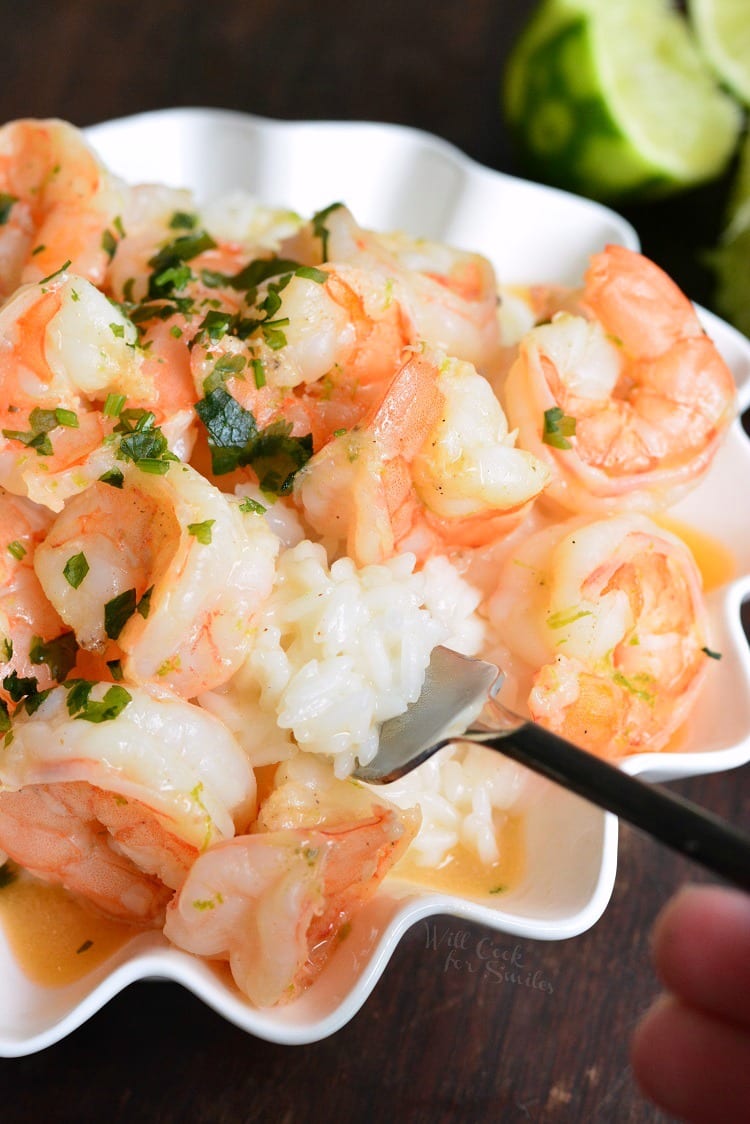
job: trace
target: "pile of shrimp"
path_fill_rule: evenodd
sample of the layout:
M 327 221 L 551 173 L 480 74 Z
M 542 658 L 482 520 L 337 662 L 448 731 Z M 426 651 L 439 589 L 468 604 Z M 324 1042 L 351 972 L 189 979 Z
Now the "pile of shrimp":
M 706 474 L 736 409 L 732 377 L 687 299 L 653 262 L 615 245 L 593 256 L 579 290 L 531 288 L 522 300 L 526 325 L 514 335 L 493 269 L 485 257 L 427 241 L 363 230 L 343 204 L 334 203 L 307 220 L 257 207 L 239 236 L 219 214 L 212 230 L 187 191 L 123 184 L 107 172 L 76 130 L 63 122 L 26 120 L 0 128 L 0 738 L 0 847 L 10 861 L 128 924 L 162 928 L 172 944 L 199 956 L 228 961 L 238 988 L 261 1007 L 289 1000 L 316 977 L 352 919 L 409 847 L 421 815 L 338 775 L 325 754 L 310 754 L 284 734 L 284 752 L 258 770 L 210 698 L 254 674 L 249 653 L 289 544 L 277 528 L 290 518 L 327 558 L 361 570 L 408 554 L 417 570 L 443 557 L 476 589 L 487 654 L 502 644 L 522 704 L 533 718 L 603 757 L 664 748 L 694 705 L 712 660 L 699 571 L 685 543 L 653 521 Z

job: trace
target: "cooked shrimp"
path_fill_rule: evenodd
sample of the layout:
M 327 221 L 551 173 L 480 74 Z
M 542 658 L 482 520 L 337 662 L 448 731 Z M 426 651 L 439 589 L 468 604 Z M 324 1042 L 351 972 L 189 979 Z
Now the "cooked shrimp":
M 514 550 L 504 565 L 490 608 L 490 619 L 517 662 L 520 658 L 534 676 L 527 704 L 533 718 L 576 743 L 606 757 L 662 749 L 685 720 L 698 695 L 709 665 L 706 614 L 702 598 L 700 573 L 688 549 L 677 537 L 636 513 L 589 522 L 580 517 L 536 533 Z
M 4 678 L 15 672 L 17 676 L 36 678 L 39 689 L 47 689 L 67 674 L 75 658 L 75 639 L 44 594 L 33 567 L 34 552 L 49 526 L 52 514 L 28 501 L 0 490 L 0 677 Z M 10 693 L 4 687 L 0 689 L 0 698 L 10 701 Z
M 38 281 L 57 271 L 67 262 L 72 271 L 96 284 L 102 283 L 109 257 L 116 243 L 118 219 L 123 201 L 120 189 L 102 166 L 77 129 L 61 120 L 27 120 L 13 121 L 0 129 L 0 191 L 8 208 L 7 220 L 0 227 L 0 300 L 5 299 L 24 281 Z
M 589 318 L 561 312 L 526 336 L 506 383 L 505 398 L 510 425 L 518 428 L 520 443 L 548 463 L 553 476 L 545 495 L 569 510 L 599 512 L 628 509 L 651 511 L 665 508 L 699 481 L 710 465 L 736 409 L 732 375 L 700 324 L 691 303 L 654 263 L 623 247 L 611 246 L 591 259 L 579 305 Z
M 322 270 L 284 274 L 261 285 L 249 314 L 260 326 L 243 342 L 229 334 L 195 343 L 191 354 L 196 393 L 202 396 L 217 379 L 244 408 L 251 411 L 261 428 L 281 419 L 290 425 L 295 436 L 311 433 L 314 449 L 321 448 L 337 429 L 353 427 L 382 400 L 389 382 L 403 360 L 404 348 L 416 340 L 415 331 L 406 314 L 385 283 L 361 270 L 348 267 L 327 267 Z M 272 297 L 279 302 L 272 320 L 284 326 L 272 335 L 263 327 L 264 305 Z
M 114 449 L 106 440 L 117 419 L 105 416 L 101 408 L 109 392 L 136 397 L 148 396 L 149 382 L 144 378 L 133 325 L 87 280 L 64 272 L 45 285 L 31 284 L 21 287 L 0 310 L 0 485 L 59 512 L 67 499 L 114 466 Z
M 494 271 L 487 258 L 424 239 L 415 239 L 401 233 L 382 234 L 360 228 L 346 207 L 336 206 L 289 242 L 286 248 L 293 253 L 297 251 L 312 261 L 334 263 L 334 269 L 348 263 L 382 280 L 394 301 L 400 305 L 414 325 L 415 335 L 447 353 L 470 362 L 481 369 L 493 362 L 500 341 L 497 317 L 498 297 Z
M 164 934 L 179 947 L 199 955 L 228 960 L 237 986 L 258 1006 L 269 1006 L 292 999 L 318 976 L 357 911 L 373 895 L 387 872 L 402 854 L 418 827 L 418 813 L 400 811 L 354 783 L 337 781 L 323 764 L 305 759 L 301 770 L 297 759 L 279 769 L 281 777 L 255 832 L 212 847 L 196 861 L 181 890 L 168 909 Z
M 163 692 L 157 696 L 139 688 L 75 680 L 53 689 L 32 714 L 16 713 L 0 765 L 0 846 L 12 859 L 39 876 L 80 894 L 109 916 L 147 924 L 161 924 L 164 906 L 202 849 L 245 828 L 254 811 L 255 779 L 243 753 L 221 723 L 194 705 Z
M 318 533 L 345 544 L 345 551 L 360 564 L 383 561 L 398 549 L 412 551 L 420 557 L 453 548 L 483 545 L 514 529 L 548 480 L 548 470 L 535 456 L 514 447 L 503 413 L 488 384 L 469 364 L 449 359 L 439 364 L 428 355 L 410 357 L 394 378 L 382 404 L 362 425 L 330 442 L 297 474 L 294 493 L 308 521 Z
M 124 671 L 130 681 L 161 683 L 187 698 L 224 682 L 238 667 L 250 645 L 253 613 L 271 590 L 278 542 L 259 513 L 245 512 L 186 464 L 171 462 L 165 474 L 155 474 L 131 464 L 122 466 L 122 488 L 98 482 L 68 502 L 36 552 L 34 563 L 44 591 L 85 648 L 102 649 L 108 638 L 117 640 L 125 654 Z M 72 583 L 66 571 L 71 559 L 85 558 L 86 570 L 80 582 Z

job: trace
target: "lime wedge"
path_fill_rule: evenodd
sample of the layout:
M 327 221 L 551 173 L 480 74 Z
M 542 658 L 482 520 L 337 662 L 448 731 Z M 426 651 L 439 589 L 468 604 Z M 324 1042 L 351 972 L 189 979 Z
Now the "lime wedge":
M 647 197 L 677 190 L 718 176 L 730 158 L 738 138 L 743 115 L 733 99 L 721 91 L 709 67 L 695 45 L 684 18 L 670 7 L 669 0 L 544 0 L 511 53 L 505 76 L 503 98 L 506 117 L 530 172 L 539 178 L 597 198 Z
M 688 13 L 701 49 L 717 75 L 736 96 L 747 105 L 750 105 L 750 7 L 747 0 L 688 0 Z
M 714 300 L 716 311 L 750 337 L 750 133 L 743 142 L 737 174 L 732 189 L 729 206 L 728 223 L 718 247 L 710 256 L 710 262 L 714 269 L 716 281 Z

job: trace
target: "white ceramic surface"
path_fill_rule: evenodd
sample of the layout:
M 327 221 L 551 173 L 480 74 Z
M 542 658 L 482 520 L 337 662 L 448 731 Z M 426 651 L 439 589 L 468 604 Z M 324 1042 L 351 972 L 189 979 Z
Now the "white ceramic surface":
M 219 110 L 181 109 L 145 114 L 97 126 L 87 133 L 109 167 L 130 182 L 161 182 L 193 189 L 201 201 L 234 188 L 247 189 L 263 202 L 309 214 L 338 199 L 346 202 L 363 225 L 386 230 L 399 228 L 486 253 L 505 282 L 579 281 L 589 255 L 611 241 L 637 248 L 637 235 L 623 219 L 597 204 L 484 169 L 441 140 L 407 128 L 361 123 L 276 122 Z M 434 914 L 447 913 L 525 938 L 559 939 L 576 935 L 594 924 L 607 905 L 616 873 L 617 821 L 558 788 L 536 779 L 530 785 L 525 815 L 527 864 L 523 880 L 492 906 L 395 882 L 385 885 L 359 918 L 316 984 L 292 1005 L 268 1011 L 253 1009 L 233 987 L 226 971 L 167 946 L 160 934 L 139 935 L 101 967 L 75 984 L 59 988 L 37 987 L 18 969 L 0 929 L 0 1055 L 17 1056 L 40 1050 L 66 1036 L 131 981 L 155 976 L 180 982 L 231 1021 L 258 1037 L 291 1045 L 319 1040 L 343 1026 L 358 1010 L 378 980 L 404 930 Z M 738 577 L 709 597 L 714 647 L 722 652 L 681 752 L 633 756 L 627 770 L 657 781 L 732 768 L 750 760 L 750 662 L 738 612 L 743 599 L 750 595 L 750 523 L 737 517 L 750 476 L 750 445 L 736 422 L 709 478 L 672 513 L 715 537 L 735 553 Z M 750 404 L 750 344 L 709 312 L 701 315 L 734 372 L 743 409 Z

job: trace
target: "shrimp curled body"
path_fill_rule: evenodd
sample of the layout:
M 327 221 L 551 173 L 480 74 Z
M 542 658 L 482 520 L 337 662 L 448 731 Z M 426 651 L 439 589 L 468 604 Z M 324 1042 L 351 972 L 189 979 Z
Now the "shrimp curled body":
M 607 512 L 629 510 L 658 511 L 676 501 L 705 474 L 735 413 L 735 392 L 731 373 L 702 327 L 689 300 L 653 262 L 623 247 L 613 246 L 592 258 L 578 304 L 585 316 L 562 312 L 525 335 L 503 391 L 510 424 L 519 429 L 519 442 L 549 464 L 553 477 L 544 496 L 571 511 Z M 545 423 L 554 422 L 555 412 L 573 420 L 574 433 L 558 441 L 545 432 Z
M 591 522 L 582 517 L 535 533 L 519 546 L 506 561 L 490 608 L 491 620 L 515 657 L 534 674 L 527 702 L 532 718 L 576 743 L 606 757 L 662 749 L 685 720 L 698 695 L 708 670 L 707 624 L 699 571 L 687 547 L 675 536 L 652 523 L 646 516 L 634 513 Z
M 333 779 L 330 769 L 302 754 L 280 770 L 281 780 L 261 812 L 256 831 L 211 848 L 196 861 L 182 889 L 168 909 L 165 931 L 168 938 L 187 951 L 214 958 L 228 959 L 237 986 L 258 1006 L 268 1006 L 292 998 L 318 975 L 352 915 L 371 897 L 389 869 L 403 852 L 419 826 L 417 814 L 396 809 L 359 786 Z
M 13 717 L 13 741 L 4 749 L 0 769 L 0 848 L 33 873 L 81 895 L 109 916 L 143 924 L 160 924 L 165 905 L 200 852 L 212 842 L 233 836 L 236 825 L 243 829 L 254 811 L 255 781 L 243 752 L 222 724 L 196 706 L 166 694 L 158 698 L 139 688 L 127 687 L 127 706 L 110 720 L 94 721 L 97 706 L 106 706 L 111 684 L 95 685 L 77 714 L 73 703 L 75 683 L 53 689 L 33 714 L 20 713 Z
M 240 664 L 250 645 L 252 613 L 271 590 L 278 541 L 259 514 L 246 513 L 185 463 L 171 463 L 168 472 L 158 476 L 125 464 L 121 489 L 99 481 L 70 501 L 35 552 L 35 568 L 45 592 L 64 620 L 75 630 L 80 646 L 101 651 L 108 638 L 117 639 L 126 656 L 124 667 L 126 678 L 139 683 L 154 681 L 188 697 L 226 681 Z M 107 605 L 131 593 L 130 612 L 117 634 L 107 623 Z M 65 578 L 66 561 L 83 554 L 89 570 L 78 586 Z

